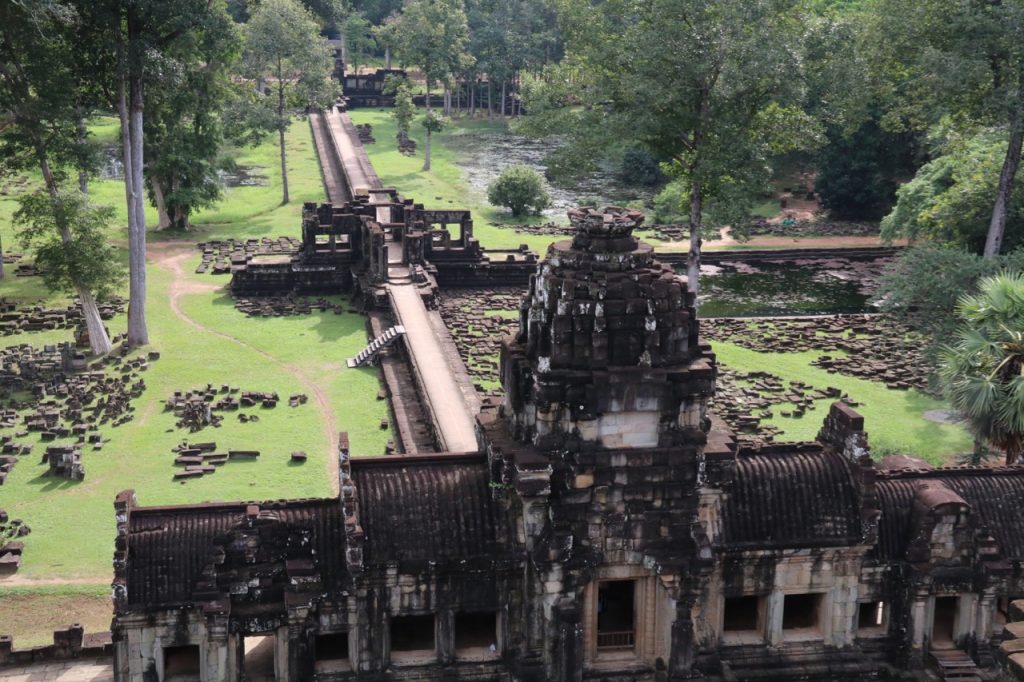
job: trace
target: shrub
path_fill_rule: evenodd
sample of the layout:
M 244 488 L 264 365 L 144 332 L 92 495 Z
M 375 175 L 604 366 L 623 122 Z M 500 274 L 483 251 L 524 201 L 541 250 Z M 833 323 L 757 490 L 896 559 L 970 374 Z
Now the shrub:
M 505 168 L 501 173 L 488 187 L 488 201 L 495 206 L 503 206 L 509 208 L 514 216 L 519 216 L 528 210 L 538 213 L 550 205 L 550 197 L 544 189 L 542 177 L 530 167 L 522 165 L 515 165 Z
M 664 176 L 659 167 L 658 163 L 650 153 L 643 149 L 635 147 L 630 147 L 624 152 L 618 174 L 621 180 L 634 185 L 653 186 L 659 184 L 664 180 Z
M 660 224 L 684 224 L 689 222 L 689 192 L 683 183 L 677 179 L 666 185 L 654 198 L 654 206 L 653 223 Z

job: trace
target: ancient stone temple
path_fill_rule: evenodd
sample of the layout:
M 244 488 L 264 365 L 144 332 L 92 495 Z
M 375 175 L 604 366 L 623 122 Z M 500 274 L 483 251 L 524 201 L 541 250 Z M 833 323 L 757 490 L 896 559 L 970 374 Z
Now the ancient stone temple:
M 838 680 L 887 679 L 932 667 L 957 680 L 994 667 L 1009 601 L 1024 595 L 1024 468 L 933 467 L 909 457 L 872 460 L 862 418 L 843 402 L 833 405 L 816 441 L 743 450 L 706 407 L 716 382 L 716 358 L 701 338 L 690 291 L 632 232 L 644 217 L 632 210 L 571 211 L 576 236 L 551 246 L 522 303 L 519 332 L 504 342 L 500 364 L 506 399 L 477 415 L 478 452 L 359 458 L 340 452 L 340 495 L 332 498 L 142 508 L 129 490 L 116 499 L 114 669 L 118 680 L 523 680 Z

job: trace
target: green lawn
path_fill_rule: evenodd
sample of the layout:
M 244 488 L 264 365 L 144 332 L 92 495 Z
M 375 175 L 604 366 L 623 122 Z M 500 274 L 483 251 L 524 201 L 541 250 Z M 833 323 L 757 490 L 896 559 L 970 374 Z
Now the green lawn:
M 249 318 L 235 309 L 224 289 L 228 278 L 193 274 L 200 257 L 188 242 L 213 237 L 257 237 L 299 233 L 301 202 L 325 199 L 308 123 L 297 119 L 287 134 L 292 202 L 281 207 L 278 151 L 273 139 L 254 149 L 238 150 L 237 163 L 262 166 L 269 186 L 229 189 L 222 204 L 197 216 L 196 233 L 174 235 L 182 244 L 155 243 L 172 236 L 153 233 L 148 272 L 148 313 L 152 346 L 162 354 L 142 376 L 148 388 L 135 404 L 135 420 L 121 427 L 100 427 L 109 441 L 100 452 L 83 449 L 86 478 L 82 483 L 47 478 L 40 460 L 44 447 L 35 436 L 15 440 L 35 443 L 34 453 L 19 460 L 0 490 L 0 508 L 32 527 L 18 580 L 75 580 L 88 595 L 68 603 L 95 609 L 97 585 L 110 584 L 114 533 L 113 500 L 118 491 L 134 487 L 142 505 L 194 503 L 210 500 L 283 498 L 331 495 L 333 486 L 331 431 L 348 431 L 354 455 L 381 455 L 392 432 L 378 427 L 387 416 L 387 402 L 376 400 L 379 384 L 376 369 L 347 369 L 345 360 L 366 345 L 365 318 L 357 314 L 328 312 L 288 318 Z M 238 386 L 244 390 L 277 391 L 284 401 L 274 410 L 246 410 L 261 416 L 258 423 L 243 424 L 229 411 L 220 429 L 208 427 L 193 436 L 175 427 L 173 414 L 163 411 L 163 402 L 174 391 L 201 387 L 208 383 Z M 257 461 L 230 461 L 208 477 L 175 483 L 172 447 L 183 439 L 216 441 L 219 449 L 258 449 L 263 453 Z M 43 298 L 55 305 L 67 299 L 49 294 L 38 278 L 11 278 L 0 283 L 0 296 L 28 302 Z M 52 623 L 28 619 L 13 620 L 0 607 L 0 632 L 15 634 L 20 644 L 48 639 Z M 5 586 L 0 581 L 0 601 L 8 609 L 34 593 L 42 600 L 55 600 L 52 585 Z M 29 333 L 0 338 L 2 345 L 54 343 L 70 339 L 69 331 Z M 116 181 L 93 182 L 94 196 L 107 198 L 123 212 L 123 186 Z M 0 198 L 0 223 L 5 245 L 13 244 L 8 217 L 16 206 L 12 196 Z M 287 407 L 288 395 L 305 392 L 309 402 L 296 408 Z M 289 455 L 299 449 L 310 455 L 306 464 L 292 465 Z M 332 419 L 321 415 L 313 388 L 320 390 Z M 111 240 L 123 245 L 123 225 L 111 226 Z M 113 334 L 125 330 L 124 315 L 107 324 Z M 71 606 L 60 617 L 69 623 L 79 618 Z M 192 324 L 176 316 L 172 299 Z M 109 136 L 106 119 L 97 128 Z
M 892 453 L 904 453 L 920 457 L 936 465 L 949 464 L 952 455 L 972 450 L 972 439 L 960 425 L 934 423 L 923 418 L 924 411 L 947 408 L 945 404 L 916 390 L 893 390 L 880 383 L 828 372 L 809 364 L 823 353 L 816 351 L 768 354 L 743 348 L 727 342 L 716 341 L 711 345 L 720 362 L 730 368 L 744 372 L 767 371 L 788 381 L 802 381 L 817 389 L 836 386 L 861 406 L 854 408 L 864 416 L 870 444 L 876 458 Z M 763 422 L 783 429 L 784 434 L 775 438 L 780 442 L 813 440 L 820 428 L 832 399 L 816 400 L 813 410 L 808 410 L 802 418 L 783 417 L 778 413 L 786 407 L 773 409 L 773 417 Z

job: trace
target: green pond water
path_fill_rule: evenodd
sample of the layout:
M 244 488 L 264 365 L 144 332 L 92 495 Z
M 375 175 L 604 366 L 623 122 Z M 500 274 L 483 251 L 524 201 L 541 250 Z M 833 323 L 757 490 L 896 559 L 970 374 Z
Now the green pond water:
M 854 267 L 836 266 L 835 261 L 826 261 L 819 264 L 759 263 L 750 268 L 735 269 L 729 266 L 710 268 L 701 277 L 700 317 L 742 317 L 858 313 L 873 310 L 870 301 L 874 278 L 881 266 L 873 262 L 856 263 Z

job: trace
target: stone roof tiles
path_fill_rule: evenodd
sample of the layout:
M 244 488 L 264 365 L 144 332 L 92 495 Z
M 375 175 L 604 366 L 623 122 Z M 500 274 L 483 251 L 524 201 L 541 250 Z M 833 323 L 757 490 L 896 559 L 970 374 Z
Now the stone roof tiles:
M 952 467 L 934 469 L 880 471 L 876 485 L 882 513 L 880 520 L 878 554 L 882 559 L 899 560 L 904 558 L 915 530 L 912 526 L 915 498 L 920 497 L 919 503 L 947 503 L 962 499 L 970 506 L 972 515 L 978 524 L 986 528 L 998 544 L 1004 557 L 1024 560 L 1024 506 L 1020 502 L 1024 497 L 1024 466 L 996 468 Z M 949 495 L 938 495 L 933 491 L 937 482 L 949 489 Z M 926 496 L 920 496 L 917 489 L 926 483 L 930 489 Z
M 507 554 L 508 522 L 504 511 L 492 500 L 486 461 L 482 455 L 443 455 L 430 457 L 365 458 L 351 460 L 352 476 L 358 491 L 359 521 L 364 533 L 364 559 L 367 564 L 397 562 L 401 563 L 485 559 Z
M 862 538 L 861 505 L 850 468 L 840 455 L 830 450 L 795 446 L 794 450 L 764 454 L 742 455 L 737 459 L 733 486 L 723 506 L 723 531 L 721 543 L 729 548 L 789 548 L 857 544 Z
M 127 598 L 129 607 L 150 608 L 159 605 L 187 604 L 196 600 L 193 595 L 206 567 L 210 565 L 219 545 L 226 542 L 232 530 L 246 523 L 255 506 L 261 521 L 276 520 L 289 527 L 310 532 L 310 544 L 298 552 L 312 557 L 327 589 L 340 589 L 347 579 L 343 551 L 340 505 L 336 499 L 300 499 L 284 501 L 254 503 L 242 502 L 156 507 L 137 507 L 132 509 L 128 524 Z

